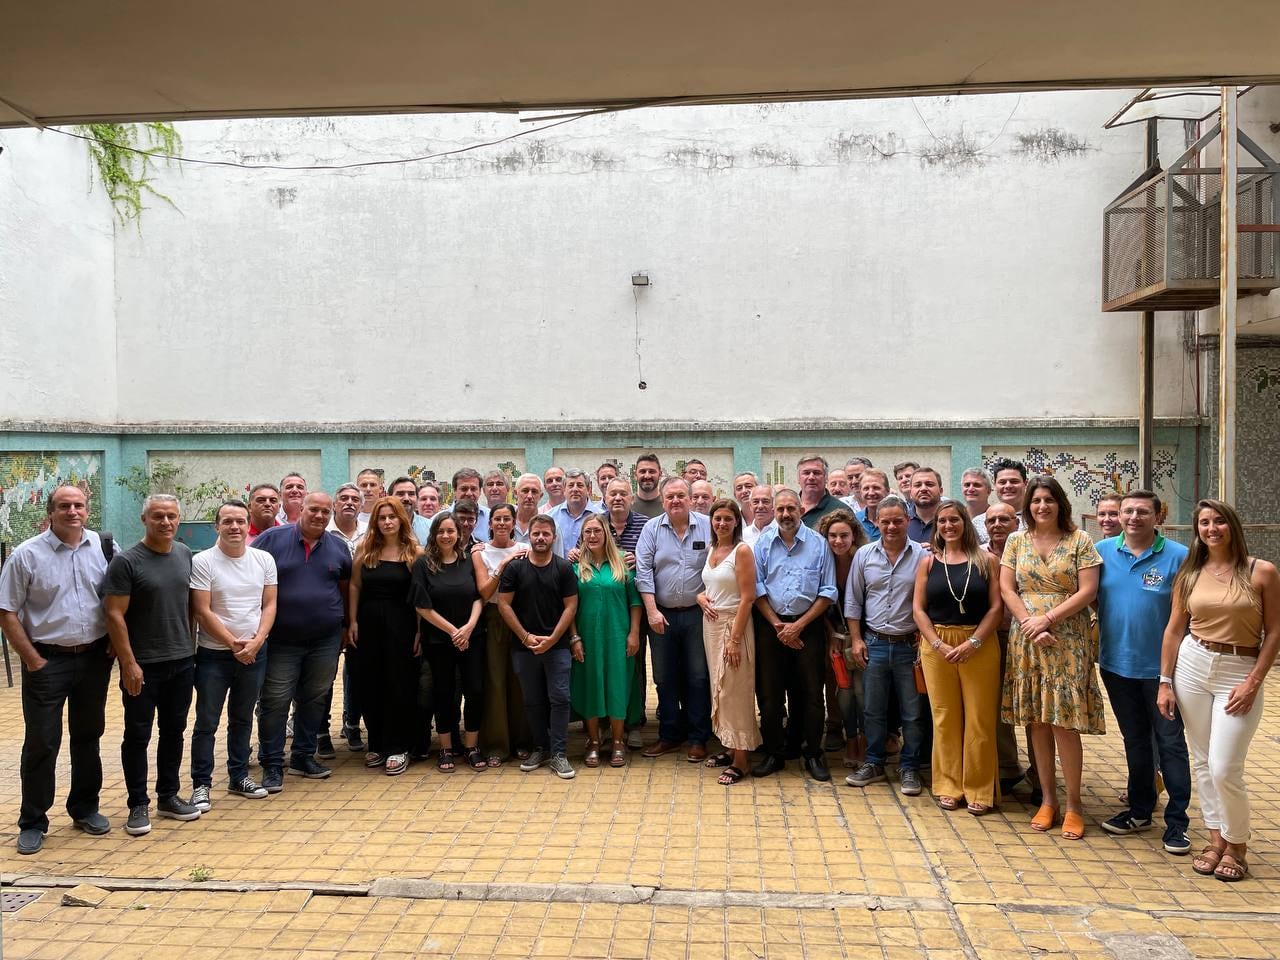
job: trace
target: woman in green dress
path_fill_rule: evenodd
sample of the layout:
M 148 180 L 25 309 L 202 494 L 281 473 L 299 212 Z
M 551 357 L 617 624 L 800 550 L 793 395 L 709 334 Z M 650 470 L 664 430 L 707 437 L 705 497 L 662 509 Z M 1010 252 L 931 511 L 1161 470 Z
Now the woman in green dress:
M 1089 606 L 1096 596 L 1101 558 L 1089 537 L 1072 522 L 1070 504 L 1061 485 L 1051 477 L 1037 476 L 1028 484 L 1023 515 L 1027 529 L 1009 536 L 1001 562 L 1001 593 L 1012 618 L 1003 695 L 1003 721 L 1016 725 L 1030 724 L 1036 766 L 1040 779 L 1044 802 L 1030 824 L 1039 831 L 1050 831 L 1058 817 L 1055 751 L 1061 763 L 1066 791 L 1066 812 L 1062 819 L 1062 837 L 1075 840 L 1085 836 L 1081 796 L 1082 762 L 1081 734 L 1105 733 L 1102 697 L 1096 670 L 1099 643 L 1090 626 Z
M 633 576 L 607 529 L 603 518 L 593 514 L 584 521 L 578 542 L 579 558 L 574 568 L 579 580 L 579 601 L 572 647 L 571 704 L 575 714 L 586 718 L 588 737 L 584 762 L 589 768 L 600 765 L 600 717 L 609 719 L 612 736 L 611 766 L 620 767 L 627 763 L 624 726 L 639 644 L 640 600 Z

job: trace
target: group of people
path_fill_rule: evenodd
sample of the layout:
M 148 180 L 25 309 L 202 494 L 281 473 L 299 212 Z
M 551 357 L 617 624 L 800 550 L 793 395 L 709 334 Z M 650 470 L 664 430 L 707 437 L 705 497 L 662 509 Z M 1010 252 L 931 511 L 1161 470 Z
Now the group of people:
M 892 757 L 901 793 L 918 796 L 926 769 L 939 807 L 984 816 L 1026 776 L 1032 787 L 1032 828 L 1083 838 L 1082 735 L 1104 733 L 1103 686 L 1123 735 L 1129 773 L 1123 809 L 1101 824 L 1114 835 L 1150 830 L 1163 785 L 1165 851 L 1187 854 L 1192 766 L 1210 839 L 1192 869 L 1230 882 L 1248 875 L 1249 810 L 1243 760 L 1262 713 L 1262 684 L 1280 646 L 1280 577 L 1271 563 L 1250 557 L 1236 512 L 1217 500 L 1197 503 L 1191 549 L 1159 534 L 1162 506 L 1154 492 L 1130 489 L 1098 503 L 1099 542 L 1077 528 L 1064 488 L 1011 459 L 964 471 L 961 499 L 946 498 L 938 470 L 904 462 L 887 474 L 860 457 L 835 470 L 818 454 L 799 460 L 797 488 L 761 484 L 751 472 L 735 476 L 731 495 L 718 498 L 699 459 L 666 477 L 657 455 L 640 456 L 630 481 L 608 462 L 593 474 L 554 466 L 540 476 L 458 470 L 448 505 L 438 485 L 366 470 L 328 495 L 295 473 L 217 508 L 215 546 L 194 555 L 176 537 L 181 507 L 172 496 L 150 495 L 143 506 L 144 539 L 116 556 L 86 524 L 87 502 L 80 488 L 61 485 L 48 496 L 49 529 L 21 544 L 0 573 L 0 625 L 23 663 L 24 737 L 18 851 L 37 853 L 48 830 L 65 709 L 73 770 L 66 808 L 76 826 L 95 836 L 111 829 L 98 808 L 103 773 L 99 753 L 112 660 L 118 660 L 125 719 L 121 751 L 132 836 L 151 831 L 147 745 L 158 730 L 154 792 L 159 816 L 191 821 L 212 808 L 215 735 L 225 715 L 227 791 L 254 800 L 282 791 L 286 772 L 315 780 L 330 776 L 332 695 L 342 661 L 341 735 L 368 767 L 395 776 L 430 756 L 433 724 L 440 772 L 518 764 L 574 778 L 566 744 L 572 718 L 584 722 L 586 767 L 682 753 L 727 786 L 776 773 L 797 758 L 815 781 L 831 780 L 825 754 L 842 751 L 851 787 L 885 782 Z M 648 663 L 657 688 L 656 739 L 644 747 Z M 180 786 L 185 730 L 194 696 L 189 801 Z M 260 783 L 249 771 L 253 720 L 257 719 Z M 1014 728 L 1026 727 L 1026 765 L 1020 756 Z

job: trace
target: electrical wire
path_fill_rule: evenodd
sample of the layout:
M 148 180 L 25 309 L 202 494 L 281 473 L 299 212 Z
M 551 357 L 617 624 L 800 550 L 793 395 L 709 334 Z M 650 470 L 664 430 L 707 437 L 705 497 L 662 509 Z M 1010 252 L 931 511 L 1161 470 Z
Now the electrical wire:
M 92 143 L 103 143 L 115 148 L 157 159 L 197 165 L 259 170 L 294 171 L 333 171 L 417 163 L 453 156 L 484 148 L 496 146 L 529 135 L 546 131 L 575 121 L 592 114 L 584 113 L 569 116 L 537 127 L 528 128 L 497 139 L 414 157 L 361 161 L 337 164 L 308 164 L 296 165 L 265 163 L 253 163 L 192 157 L 135 147 L 57 127 L 45 127 L 51 132 Z

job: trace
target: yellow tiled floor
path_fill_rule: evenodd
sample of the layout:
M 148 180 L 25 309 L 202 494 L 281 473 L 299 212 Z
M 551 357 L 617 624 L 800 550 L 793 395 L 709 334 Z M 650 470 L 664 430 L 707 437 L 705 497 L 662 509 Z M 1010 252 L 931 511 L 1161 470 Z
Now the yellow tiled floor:
M 43 852 L 24 858 L 14 852 L 22 723 L 19 690 L 0 688 L 0 792 L 8 826 L 0 834 L 0 864 L 6 883 L 41 877 L 179 881 L 192 889 L 173 892 L 116 892 L 97 909 L 62 907 L 56 890 L 3 919 L 5 956 L 42 958 L 175 956 L 313 958 L 370 956 L 703 957 L 1113 957 L 1145 945 L 1152 956 L 1271 957 L 1280 955 L 1280 713 L 1274 697 L 1248 757 L 1255 823 L 1248 882 L 1230 885 L 1194 875 L 1188 859 L 1163 854 L 1158 830 L 1122 840 L 1105 834 L 1097 824 L 1116 811 L 1124 777 L 1119 734 L 1086 739 L 1087 839 L 1076 844 L 1036 833 L 1026 824 L 1033 811 L 1015 799 L 985 819 L 940 811 L 927 796 L 906 800 L 883 784 L 861 791 L 843 785 L 843 770 L 826 786 L 804 779 L 795 763 L 784 775 L 722 789 L 709 772 L 672 756 L 619 769 L 579 770 L 577 780 L 562 782 L 545 770 L 524 776 L 515 767 L 444 775 L 423 763 L 397 779 L 364 769 L 359 755 L 342 751 L 327 782 L 287 778 L 285 792 L 262 802 L 230 797 L 216 783 L 213 812 L 190 824 L 156 819 L 151 836 L 131 839 L 121 829 L 126 812 L 117 749 L 121 725 L 118 695 L 113 693 L 104 745 L 104 812 L 116 826 L 108 837 L 90 838 L 74 830 L 62 810 L 67 772 L 64 748 L 59 799 Z M 445 884 L 530 884 L 539 886 L 462 901 L 362 895 L 379 878 L 418 878 Z M 225 884 L 354 885 L 349 895 L 311 895 L 307 889 L 242 892 L 220 889 Z M 601 890 L 620 887 L 658 888 L 652 899 L 620 905 L 597 902 Z M 197 866 L 214 886 L 190 882 Z M 1193 843 L 1203 843 L 1193 807 Z M 573 737 L 569 749 L 580 757 L 581 737 Z M 565 889 L 586 884 L 585 897 Z

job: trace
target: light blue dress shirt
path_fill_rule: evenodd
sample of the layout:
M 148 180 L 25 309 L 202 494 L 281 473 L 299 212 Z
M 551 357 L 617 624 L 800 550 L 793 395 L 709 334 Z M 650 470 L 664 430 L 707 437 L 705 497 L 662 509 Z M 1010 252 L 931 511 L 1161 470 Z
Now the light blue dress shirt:
M 588 501 L 582 513 L 575 518 L 569 511 L 567 500 L 552 508 L 547 514 L 556 522 L 557 538 L 553 550 L 556 555 L 565 557 L 569 551 L 577 546 L 582 525 L 586 518 L 599 512 L 595 505 Z
M 16 614 L 31 642 L 55 645 L 75 646 L 99 640 L 107 634 L 101 596 L 107 565 L 98 534 L 84 529 L 79 545 L 73 547 L 63 543 L 50 529 L 19 544 L 0 572 L 0 609 Z
M 820 596 L 834 603 L 838 596 L 834 557 L 824 537 L 802 524 L 797 529 L 792 545 L 789 549 L 776 526 L 766 527 L 754 545 L 757 596 L 766 598 L 774 611 L 782 616 L 799 616 L 808 611 Z
M 920 544 L 908 540 L 895 563 L 890 562 L 882 540 L 870 543 L 858 549 L 853 558 L 846 587 L 844 612 L 846 620 L 862 621 L 866 628 L 879 633 L 894 635 L 903 635 L 917 631 L 912 610 L 916 570 L 925 551 Z
M 636 584 L 639 593 L 653 595 L 659 605 L 674 608 L 693 606 L 704 587 L 702 576 L 711 540 L 710 520 L 706 515 L 690 512 L 688 526 L 683 537 L 678 536 L 665 513 L 649 520 L 641 532 L 636 548 Z

